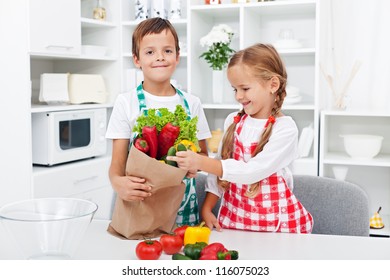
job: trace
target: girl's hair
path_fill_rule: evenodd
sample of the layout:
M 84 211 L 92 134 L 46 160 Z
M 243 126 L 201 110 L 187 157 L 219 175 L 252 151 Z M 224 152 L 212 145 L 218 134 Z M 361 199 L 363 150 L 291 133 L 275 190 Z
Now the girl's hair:
M 276 77 L 279 79 L 280 85 L 278 89 L 275 93 L 275 102 L 271 112 L 271 117 L 276 117 L 280 111 L 286 94 L 287 73 L 283 61 L 274 47 L 266 44 L 256 44 L 245 49 L 239 51 L 234 54 L 230 60 L 228 68 L 239 64 L 246 66 L 250 69 L 250 73 L 261 82 L 269 81 L 272 77 Z M 224 159 L 233 158 L 234 134 L 237 123 L 235 120 L 228 128 L 223 139 L 223 143 L 221 153 L 221 158 Z M 264 131 L 257 146 L 252 154 L 253 157 L 263 150 L 264 146 L 268 141 L 272 132 L 273 122 L 267 122 L 268 124 L 264 130 Z M 246 194 L 249 197 L 254 197 L 258 194 L 259 183 L 257 182 L 250 186 Z M 227 190 L 231 184 L 227 181 L 223 181 L 218 178 L 218 182 L 220 186 Z M 240 117 L 245 114 L 244 109 L 237 113 Z
M 139 59 L 139 49 L 141 40 L 147 35 L 152 34 L 158 34 L 164 31 L 170 31 L 174 38 L 175 42 L 175 46 L 177 55 L 178 55 L 180 50 L 178 36 L 176 30 L 168 20 L 157 17 L 153 18 L 147 19 L 139 23 L 133 33 L 132 38 L 132 53 Z

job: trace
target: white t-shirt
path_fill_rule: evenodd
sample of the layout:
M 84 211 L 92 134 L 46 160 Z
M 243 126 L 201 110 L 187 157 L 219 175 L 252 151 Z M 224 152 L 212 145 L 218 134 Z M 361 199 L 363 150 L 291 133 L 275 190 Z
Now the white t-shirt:
M 293 119 L 287 115 L 276 119 L 272 129 L 272 133 L 268 142 L 264 147 L 262 151 L 252 158 L 248 157 L 241 161 L 233 159 L 221 160 L 223 172 L 221 179 L 234 183 L 241 184 L 252 184 L 270 176 L 276 172 L 281 172 L 290 188 L 293 188 L 292 175 L 289 167 L 295 159 L 299 158 L 298 145 L 298 129 Z M 258 142 L 263 131 L 267 119 L 258 119 L 248 116 L 245 121 L 239 137 L 244 146 L 249 146 L 251 143 Z M 207 180 L 206 191 L 211 192 L 219 196 L 223 193 L 217 184 L 215 175 L 209 174 Z M 224 126 L 224 132 L 228 128 L 237 112 L 233 112 L 226 118 Z M 220 150 L 216 156 L 220 158 Z M 222 148 L 220 144 L 219 150 Z
M 117 96 L 106 132 L 106 138 L 111 139 L 131 139 L 132 135 L 132 129 L 134 126 L 137 118 L 140 114 L 139 105 L 136 88 L 135 88 L 129 93 L 123 93 Z M 197 127 L 198 131 L 197 136 L 198 140 L 201 140 L 212 137 L 210 131 L 204 111 L 199 98 L 186 92 L 181 91 L 186 99 L 188 103 L 190 111 L 192 117 L 198 116 L 198 120 Z M 181 98 L 177 93 L 173 96 L 156 96 L 144 91 L 145 99 L 147 108 L 168 108 L 172 113 L 175 109 L 177 104 L 180 104 L 185 107 Z

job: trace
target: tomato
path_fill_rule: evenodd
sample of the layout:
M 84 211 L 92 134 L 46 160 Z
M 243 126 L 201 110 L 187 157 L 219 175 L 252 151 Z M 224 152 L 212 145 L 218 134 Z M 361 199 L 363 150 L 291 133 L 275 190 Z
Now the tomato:
M 174 234 L 175 233 L 181 237 L 184 242 L 184 236 L 186 229 L 190 226 L 186 225 L 182 225 L 184 226 L 179 227 L 174 230 Z
M 146 240 L 137 244 L 136 249 L 136 253 L 137 257 L 141 260 L 156 260 L 161 256 L 162 252 L 162 246 L 160 242 L 156 240 Z
M 166 254 L 171 255 L 178 253 L 181 249 L 183 245 L 183 241 L 181 237 L 175 233 L 170 233 L 172 234 L 165 234 L 160 237 L 160 242 L 162 246 L 163 250 Z

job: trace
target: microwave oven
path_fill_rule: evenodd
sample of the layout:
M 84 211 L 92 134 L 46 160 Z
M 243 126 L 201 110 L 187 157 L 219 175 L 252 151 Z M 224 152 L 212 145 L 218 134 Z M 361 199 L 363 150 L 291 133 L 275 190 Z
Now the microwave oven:
M 105 136 L 107 119 L 106 117 L 107 113 L 105 108 L 99 108 L 95 109 L 91 109 L 32 113 L 32 156 L 33 164 L 50 166 L 73 161 L 104 155 L 107 149 L 107 142 Z

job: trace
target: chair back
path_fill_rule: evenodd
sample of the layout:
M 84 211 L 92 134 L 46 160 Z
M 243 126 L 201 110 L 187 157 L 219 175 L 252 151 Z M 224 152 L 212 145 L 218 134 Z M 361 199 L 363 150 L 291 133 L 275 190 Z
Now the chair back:
M 370 218 L 368 197 L 361 187 L 352 183 L 325 177 L 302 175 L 294 175 L 294 185 L 293 192 L 307 210 L 312 214 L 314 222 L 312 233 L 320 234 L 339 235 L 365 236 L 369 236 L 369 218 Z

